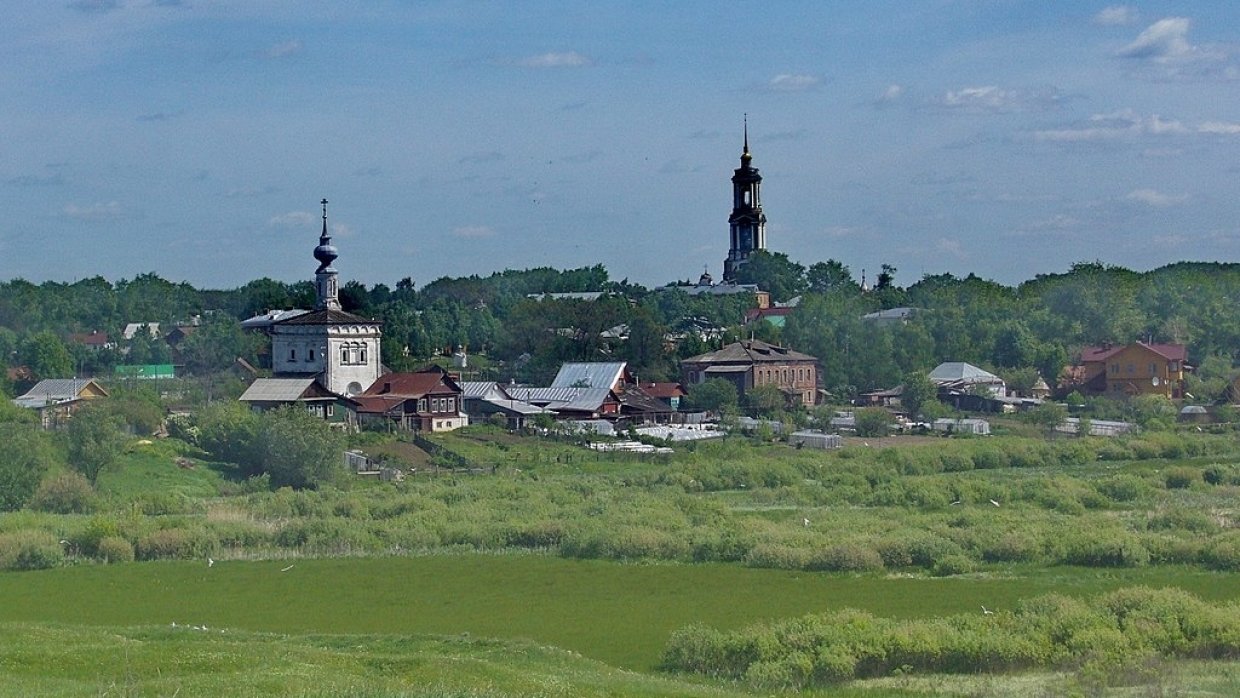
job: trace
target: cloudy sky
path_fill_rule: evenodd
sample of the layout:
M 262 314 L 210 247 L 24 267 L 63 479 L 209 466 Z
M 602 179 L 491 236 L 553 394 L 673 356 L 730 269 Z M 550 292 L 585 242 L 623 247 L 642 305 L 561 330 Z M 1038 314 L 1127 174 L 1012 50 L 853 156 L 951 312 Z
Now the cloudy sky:
M 929 273 L 976 274 L 1010 284 L 1093 259 L 1144 270 L 1182 259 L 1240 261 L 1240 3 L 1179 1 L 1122 4 L 1004 0 L 821 2 L 310 2 L 306 0 L 71 0 L 23 3 L 0 24 L 0 277 L 69 281 L 98 274 L 113 280 L 149 271 L 204 287 L 228 288 L 265 276 L 293 282 L 313 275 L 321 199 L 326 196 L 344 278 L 390 284 L 408 275 L 420 286 L 436 278 L 540 266 L 606 265 L 613 277 L 653 285 L 720 271 L 726 254 L 731 174 L 740 154 L 742 114 L 748 113 L 754 163 L 763 173 L 769 247 L 805 264 L 834 257 L 859 273 L 892 263 L 903 286 Z

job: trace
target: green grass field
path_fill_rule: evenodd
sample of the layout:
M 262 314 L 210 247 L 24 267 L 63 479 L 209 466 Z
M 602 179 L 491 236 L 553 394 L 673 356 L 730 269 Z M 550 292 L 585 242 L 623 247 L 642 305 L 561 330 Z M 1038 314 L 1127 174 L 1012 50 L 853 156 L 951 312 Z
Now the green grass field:
M 1164 567 L 1106 571 L 1070 568 L 1014 570 L 1010 573 L 937 579 L 908 576 L 846 576 L 717 565 L 633 564 L 567 560 L 537 555 L 447 555 L 422 557 L 356 558 L 216 562 L 163 562 L 84 566 L 0 576 L 0 621 L 115 626 L 180 624 L 276 633 L 429 634 L 522 639 L 563 648 L 619 668 L 652 671 L 671 631 L 697 621 L 723 629 L 741 627 L 756 621 L 852 607 L 891 617 L 924 617 L 1012 607 L 1017 600 L 1053 591 L 1088 596 L 1124 586 L 1178 586 L 1209 600 L 1240 600 L 1240 586 L 1233 575 L 1183 568 Z
M 761 693 L 751 685 L 659 673 L 656 666 L 672 632 L 694 623 L 734 630 L 759 622 L 851 607 L 894 618 L 921 618 L 1013 608 L 1020 600 L 1052 592 L 1087 597 L 1128 586 L 1180 587 L 1208 601 L 1240 601 L 1235 565 L 1238 473 L 1231 439 L 1145 445 L 1095 443 L 1077 454 L 1074 441 L 925 439 L 907 447 L 814 453 L 738 439 L 681 450 L 672 458 L 597 454 L 572 444 L 468 429 L 441 439 L 472 462 L 496 468 L 496 475 L 413 477 L 398 485 L 369 480 L 316 492 L 246 492 L 231 466 L 176 459 L 201 453 L 172 439 L 131 446 L 122 463 L 101 475 L 93 513 L 64 515 L 28 511 L 0 514 L 0 535 L 37 528 L 48 545 L 67 540 L 53 569 L 0 574 L 0 695 L 726 696 Z M 1055 695 L 1095 692 L 1070 666 L 1056 672 L 979 676 L 890 676 L 821 689 L 808 695 Z M 1165 660 L 1116 695 L 1240 695 L 1239 663 Z M 155 561 L 102 565 L 94 546 L 105 534 Z M 834 546 L 872 555 L 866 567 L 828 567 L 815 555 Z M 1091 557 L 1093 539 L 1146 555 L 1136 561 Z M 1178 468 L 1192 475 L 1187 486 L 1172 488 L 1165 474 Z M 1211 467 L 1228 481 L 1216 485 L 1203 479 Z M 1062 565 L 1074 554 L 1090 567 Z M 152 547 L 162 533 L 184 534 Z M 812 570 L 865 569 L 860 575 Z

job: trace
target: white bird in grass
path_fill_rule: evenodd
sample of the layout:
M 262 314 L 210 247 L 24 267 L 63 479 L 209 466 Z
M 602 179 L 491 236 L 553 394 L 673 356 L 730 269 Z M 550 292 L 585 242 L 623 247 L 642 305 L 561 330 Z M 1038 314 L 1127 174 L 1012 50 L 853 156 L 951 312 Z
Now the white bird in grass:
M 1001 507 L 1000 503 L 993 499 L 988 500 L 996 507 Z
M 208 557 L 208 567 L 214 567 L 212 566 L 216 563 L 215 562 L 212 558 Z
M 296 564 L 291 564 L 281 569 L 280 572 L 286 572 L 292 569 L 295 565 Z
M 961 500 L 958 499 L 950 503 L 951 506 L 961 505 Z
M 994 612 L 988 609 L 983 605 L 981 607 L 984 615 L 992 615 L 995 613 Z
M 803 518 L 803 525 L 806 527 L 810 526 L 810 520 L 807 518 Z

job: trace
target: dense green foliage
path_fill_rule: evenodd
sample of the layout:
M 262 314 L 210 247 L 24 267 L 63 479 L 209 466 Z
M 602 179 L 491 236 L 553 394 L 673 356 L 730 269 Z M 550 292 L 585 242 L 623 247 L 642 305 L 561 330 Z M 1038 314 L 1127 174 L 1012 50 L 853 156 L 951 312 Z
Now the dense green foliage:
M 1043 275 L 1012 288 L 973 276 L 929 275 L 904 288 L 896 284 L 896 270 L 886 267 L 874 289 L 863 294 L 848 268 L 833 259 L 804 266 L 779 253 L 760 253 L 742 268 L 743 279 L 770 290 L 777 301 L 802 296 L 782 328 L 762 322 L 742 327 L 745 314 L 756 302 L 746 295 L 692 296 L 680 290 L 650 290 L 625 281 L 612 282 L 603 266 L 561 271 L 551 269 L 509 270 L 485 277 L 441 278 L 418 290 L 409 278 L 394 287 L 346 282 L 340 292 L 346 310 L 384 321 L 383 361 L 401 371 L 461 346 L 490 360 L 473 364 L 477 377 L 541 382 L 550 378 L 563 360 L 625 360 L 646 380 L 675 378 L 679 360 L 747 335 L 782 343 L 821 358 L 825 387 L 840 396 L 898 384 L 909 372 L 929 370 L 942 361 L 966 361 L 1000 372 L 1016 386 L 1031 386 L 1039 375 L 1051 385 L 1079 347 L 1102 342 L 1126 343 L 1137 339 L 1188 344 L 1190 361 L 1203 369 L 1190 380 L 1190 391 L 1201 400 L 1222 399 L 1228 392 L 1240 343 L 1240 306 L 1231 301 L 1240 291 L 1240 264 L 1177 263 L 1144 274 L 1096 263 L 1074 264 L 1067 273 Z M 313 299 L 312 285 L 262 279 L 228 291 L 198 290 L 148 274 L 113 284 L 98 277 L 71 283 L 0 282 L 0 351 L 10 366 L 25 365 L 33 378 L 109 374 L 115 364 L 176 360 L 195 376 L 216 375 L 239 358 L 260 362 L 261 337 L 240 332 L 236 321 L 273 308 L 309 307 Z M 200 326 L 174 349 L 140 331 L 129 341 L 119 338 L 120 329 L 129 322 L 186 323 L 196 317 Z M 117 345 L 97 350 L 67 340 L 69 332 L 106 331 Z M 899 306 L 915 308 L 903 322 L 879 323 L 861 319 L 866 313 Z M 537 297 L 537 293 L 604 292 L 597 301 Z M 701 332 L 703 326 L 726 328 L 722 335 Z
M 698 625 L 675 632 L 664 653 L 664 666 L 672 670 L 747 681 L 760 687 L 796 689 L 807 685 L 839 683 L 858 677 L 884 676 L 896 671 L 923 673 L 980 673 L 1099 664 L 1110 669 L 1152 657 L 1240 658 L 1240 605 L 1212 606 L 1180 590 L 1133 588 L 1111 592 L 1091 603 L 1056 594 L 1027 599 L 1011 611 L 993 612 L 979 604 L 982 611 L 928 620 L 891 620 L 852 610 L 769 623 L 733 632 L 722 632 Z

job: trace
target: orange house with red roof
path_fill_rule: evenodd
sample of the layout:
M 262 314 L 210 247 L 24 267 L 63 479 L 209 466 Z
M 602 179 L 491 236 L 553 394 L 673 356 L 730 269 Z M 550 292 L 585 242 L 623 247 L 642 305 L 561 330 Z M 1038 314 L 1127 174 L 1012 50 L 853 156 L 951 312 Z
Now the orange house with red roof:
M 1184 373 L 1189 370 L 1185 345 L 1135 342 L 1127 345 L 1106 345 L 1086 348 L 1082 350 L 1075 377 L 1080 390 L 1086 394 L 1119 397 L 1155 394 L 1174 399 L 1182 398 L 1184 390 Z

